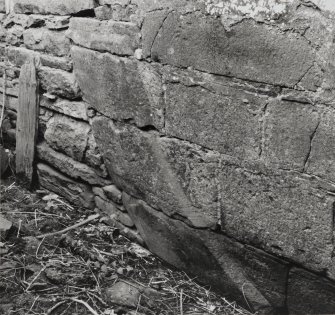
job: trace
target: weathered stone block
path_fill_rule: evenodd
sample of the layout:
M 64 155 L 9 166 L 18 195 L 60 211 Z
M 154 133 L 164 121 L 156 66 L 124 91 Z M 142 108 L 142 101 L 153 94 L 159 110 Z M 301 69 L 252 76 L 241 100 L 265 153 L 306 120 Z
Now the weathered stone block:
M 122 204 L 122 192 L 114 185 L 110 185 L 102 188 L 105 195 L 114 202 L 118 204 Z
M 156 209 L 160 209 L 170 216 L 178 216 L 183 218 L 191 225 L 199 227 L 215 227 L 218 221 L 217 214 L 218 207 L 217 198 L 218 191 L 215 176 L 217 168 L 217 155 L 204 151 L 198 146 L 188 144 L 184 142 L 167 138 L 160 138 L 158 133 L 144 132 L 132 126 L 119 124 L 115 124 L 107 118 L 100 117 L 93 120 L 93 132 L 104 159 L 110 175 L 117 186 L 134 196 L 145 200 Z
M 311 140 L 319 123 L 319 115 L 317 109 L 312 105 L 293 102 L 279 101 L 275 100 L 268 104 L 264 119 L 264 134 L 262 156 L 266 163 L 284 169 L 293 169 L 301 171 L 304 170 L 305 164 L 309 155 L 311 147 Z
M 133 227 L 134 223 L 128 214 L 120 211 L 114 204 L 101 198 L 99 196 L 95 197 L 95 202 L 97 207 L 106 214 L 110 216 L 110 218 L 117 220 L 125 226 L 129 227 Z
M 108 200 L 107 196 L 104 193 L 103 189 L 100 187 L 93 187 L 93 189 L 92 189 L 94 194 L 104 200 Z
M 186 271 L 191 275 L 196 276 L 199 281 L 210 283 L 212 287 L 218 289 L 227 296 L 232 296 L 245 306 L 245 297 L 253 309 L 259 311 L 260 314 L 273 314 L 275 309 L 282 309 L 285 304 L 285 284 L 288 271 L 286 265 L 272 257 L 252 250 L 222 235 L 206 230 L 199 230 L 190 228 L 179 220 L 174 220 L 151 208 L 142 201 L 137 200 L 129 196 L 124 198 L 126 208 L 130 214 L 137 228 L 150 250 L 170 264 Z
M 143 55 L 146 59 L 147 58 L 151 56 L 151 52 L 152 46 L 156 38 L 158 31 L 167 17 L 170 11 L 171 10 L 160 10 L 158 11 L 148 12 L 145 17 L 142 28 L 141 29 L 143 41 Z
M 171 12 L 160 27 L 151 30 L 154 34 L 159 30 L 151 49 L 151 55 L 152 59 L 176 66 L 189 67 L 212 73 L 226 75 L 259 82 L 263 82 L 291 87 L 296 85 L 313 64 L 315 58 L 314 51 L 305 39 L 293 33 L 282 33 L 278 28 L 256 22 L 252 20 L 244 20 L 227 31 L 219 19 L 203 15 L 199 12 L 183 15 L 177 12 Z M 143 47 L 146 52 L 151 47 Z
M 6 28 L 11 28 L 14 24 L 22 26 L 24 28 L 30 27 L 31 25 L 31 19 L 29 16 L 20 14 L 10 14 L 5 16 L 7 17 L 3 20 L 2 25 Z
M 64 153 L 78 161 L 82 161 L 83 160 L 88 141 L 88 135 L 90 131 L 90 126 L 86 123 L 82 122 L 60 115 L 54 115 L 47 123 L 47 128 L 44 137 L 47 142 L 52 148 L 56 150 Z
M 51 191 L 56 193 L 75 205 L 80 206 L 91 209 L 93 209 L 95 205 L 94 200 L 94 196 L 89 185 L 82 184 L 75 181 L 56 171 L 52 168 L 44 164 L 40 163 L 37 166 L 39 182 L 41 186 Z
M 72 62 L 67 58 L 61 57 L 57 57 L 45 54 L 38 53 L 38 52 L 21 47 L 8 47 L 6 50 L 6 55 L 11 63 L 20 68 L 24 63 L 30 59 L 34 58 L 38 58 L 43 66 L 59 69 L 67 71 L 72 71 Z
M 290 314 L 335 314 L 335 283 L 328 280 L 318 275 L 313 274 L 303 269 L 294 268 L 290 271 L 289 276 L 287 298 L 288 309 Z
M 23 44 L 23 38 L 24 28 L 21 26 L 19 25 L 15 25 L 10 28 L 5 30 L 4 34 L 0 31 L 2 36 L 5 35 L 5 40 L 8 45 L 19 46 Z
M 71 99 L 75 99 L 80 97 L 80 89 L 73 73 L 69 73 L 62 70 L 50 68 L 44 66 L 39 69 L 38 75 L 41 81 L 41 87 L 50 94 L 54 94 L 66 98 Z
M 65 36 L 65 32 L 59 31 L 52 31 L 47 29 L 41 28 L 33 28 L 24 31 L 23 35 L 24 41 L 26 48 L 33 50 L 46 52 L 58 56 L 64 56 L 69 54 L 70 50 L 70 40 Z
M 140 31 L 136 24 L 130 22 L 100 21 L 94 19 L 84 18 L 71 18 L 70 27 L 67 36 L 76 44 L 91 49 L 121 55 L 133 55 L 135 50 L 139 47 Z
M 66 29 L 69 27 L 71 16 L 48 16 L 45 21 L 45 25 L 48 29 L 55 30 L 59 30 Z
M 61 99 L 51 100 L 44 96 L 42 96 L 40 102 L 40 106 L 47 108 L 70 117 L 86 121 L 90 120 L 87 114 L 89 106 L 87 103 L 78 101 L 70 101 L 63 99 Z
M 259 159 L 261 140 L 261 129 L 260 120 L 262 116 L 262 111 L 267 101 L 266 97 L 258 96 L 248 93 L 238 86 L 229 80 L 208 75 L 195 74 L 189 71 L 184 74 L 175 71 L 169 74 L 168 80 L 173 81 L 167 84 L 165 90 L 166 109 L 165 116 L 165 131 L 169 135 L 196 143 L 210 149 L 214 149 L 222 153 L 238 157 L 242 159 Z
M 74 61 L 74 70 L 81 89 L 83 93 L 84 100 L 98 111 L 107 116 L 117 120 L 133 120 L 140 126 L 145 126 L 152 125 L 160 129 L 163 125 L 163 107 L 161 78 L 155 68 L 148 64 L 138 62 L 138 61 L 121 58 L 107 54 L 103 54 L 78 47 L 73 47 L 72 54 Z
M 90 133 L 89 136 L 88 140 L 88 144 L 85 157 L 85 163 L 95 168 L 95 169 L 99 168 L 102 174 L 103 173 L 104 173 L 103 169 L 100 168 L 103 166 L 103 162 L 101 154 L 96 142 L 92 133 Z M 103 175 L 100 175 L 105 178 L 107 174 Z
M 64 0 L 55 0 L 51 1 L 39 0 L 14 0 L 14 13 L 31 14 L 44 14 L 65 15 L 69 15 L 77 13 L 81 11 L 86 10 L 92 9 L 97 6 L 96 1 L 92 0 L 70 0 L 72 1 Z
M 40 60 L 42 65 L 48 67 L 62 70 L 67 71 L 71 71 L 73 67 L 72 61 L 69 58 L 57 57 L 54 56 L 43 54 L 40 55 Z
M 315 132 L 311 138 L 311 147 L 310 154 L 307 161 L 306 166 L 306 170 L 307 172 L 335 182 L 335 167 L 334 163 L 335 155 L 335 141 L 334 137 L 335 129 L 335 113 L 334 109 L 329 108 L 323 112 L 321 117 L 320 124 L 315 128 Z
M 314 188 L 310 179 L 304 178 L 297 173 L 281 171 L 271 172 L 256 165 L 239 165 L 227 162 L 223 162 L 220 179 L 222 219 L 222 229 L 229 235 L 239 240 L 291 259 L 317 271 L 326 270 L 330 268 L 332 264 L 333 238 L 333 227 L 332 220 L 333 216 L 334 198 L 323 190 Z
M 19 83 L 17 79 L 10 81 L 7 80 L 6 85 L 6 94 L 10 96 L 16 97 L 17 99 L 19 92 Z M 3 93 L 4 82 L 3 78 L 0 78 L 0 93 Z
M 100 20 L 116 20 L 114 19 L 113 18 L 114 12 L 113 8 L 110 7 L 112 6 L 102 5 L 104 6 L 100 6 L 94 9 L 96 18 Z
M 39 159 L 44 161 L 51 165 L 60 171 L 65 173 L 72 178 L 78 180 L 82 180 L 92 185 L 96 185 L 103 186 L 110 183 L 97 175 L 95 171 L 85 164 L 78 162 L 67 156 L 52 149 L 44 142 L 37 145 L 37 154 Z
M 18 98 L 9 96 L 7 94 L 6 101 L 6 106 L 7 108 L 12 110 L 17 111 L 18 105 Z M 3 103 L 3 93 L 0 92 L 0 105 L 4 104 Z

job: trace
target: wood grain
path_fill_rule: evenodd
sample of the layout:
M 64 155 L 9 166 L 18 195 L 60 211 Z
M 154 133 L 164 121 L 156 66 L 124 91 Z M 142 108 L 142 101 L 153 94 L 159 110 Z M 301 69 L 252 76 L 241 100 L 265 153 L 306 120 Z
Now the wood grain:
M 30 188 L 32 183 L 34 158 L 35 154 L 35 148 L 38 124 L 39 100 L 39 89 L 35 64 L 33 59 L 22 66 L 19 81 L 19 100 L 17 121 L 16 148 L 16 169 L 17 181 L 21 184 Z

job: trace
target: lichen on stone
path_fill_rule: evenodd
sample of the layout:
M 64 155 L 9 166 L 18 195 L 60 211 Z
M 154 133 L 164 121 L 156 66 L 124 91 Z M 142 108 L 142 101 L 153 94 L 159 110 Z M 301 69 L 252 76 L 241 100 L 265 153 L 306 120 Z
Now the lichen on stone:
M 289 1 L 283 0 L 257 0 L 253 1 L 245 0 L 201 0 L 205 3 L 206 11 L 211 15 L 221 17 L 222 22 L 228 30 L 232 25 L 237 23 L 246 18 L 251 18 L 261 22 L 274 20 L 285 14 L 287 12 L 287 8 L 289 4 Z

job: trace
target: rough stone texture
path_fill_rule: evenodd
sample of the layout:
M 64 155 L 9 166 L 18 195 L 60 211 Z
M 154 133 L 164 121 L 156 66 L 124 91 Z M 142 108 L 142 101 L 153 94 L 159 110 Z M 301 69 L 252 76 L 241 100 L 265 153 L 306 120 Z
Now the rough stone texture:
M 60 171 L 63 172 L 72 178 L 77 180 L 81 180 L 88 183 L 92 185 L 96 185 L 103 186 L 108 184 L 109 182 L 98 176 L 95 171 L 85 164 L 78 162 L 67 156 L 52 149 L 44 142 L 37 145 L 37 155 L 39 159 L 51 165 Z
M 222 202 L 222 229 L 229 235 L 244 242 L 263 248 L 268 251 L 291 259 L 317 271 L 328 270 L 332 264 L 333 238 L 333 216 L 334 198 L 320 189 L 313 188 L 310 180 L 295 173 L 283 172 L 271 172 L 256 165 L 246 167 L 227 162 L 223 164 L 220 177 Z
M 207 72 L 232 76 L 249 80 L 292 87 L 297 84 L 313 64 L 316 56 L 306 40 L 293 33 L 284 34 L 275 28 L 249 20 L 245 20 L 233 27 L 231 31 L 226 31 L 224 27 L 219 20 L 199 13 L 194 13 L 185 15 L 175 12 L 169 14 L 159 31 L 151 49 L 151 57 L 155 60 L 177 66 L 187 67 L 191 66 L 197 69 Z
M 245 159 L 259 159 L 261 140 L 261 126 L 259 121 L 262 116 L 264 108 L 268 99 L 263 96 L 258 97 L 250 93 L 245 92 L 241 87 L 224 78 L 197 74 L 190 72 L 183 73 L 175 71 L 168 74 L 168 79 L 169 83 L 166 87 L 165 97 L 166 101 L 165 130 L 168 135 L 187 140 L 228 155 L 236 156 Z
M 145 17 L 142 28 L 141 29 L 143 41 L 143 55 L 146 59 L 147 58 L 151 56 L 151 52 L 152 46 L 158 34 L 158 31 L 167 17 L 170 11 L 171 10 L 160 10 L 158 11 L 148 12 Z
M 121 55 L 133 55 L 135 50 L 139 47 L 140 31 L 136 24 L 129 22 L 122 22 L 110 21 L 102 22 L 97 20 L 86 18 L 72 18 L 70 24 L 69 32 L 67 34 L 69 38 L 71 38 L 74 43 L 81 46 L 95 50 Z
M 15 25 L 5 31 L 5 41 L 9 44 L 15 46 L 19 46 L 23 44 L 23 37 L 24 29 L 22 26 L 18 25 Z
M 18 97 L 18 87 L 19 83 L 17 79 L 14 80 L 6 82 L 6 94 L 10 96 Z M 0 78 L 0 93 L 2 94 L 3 92 L 4 82 L 3 78 Z
M 104 170 L 100 168 L 104 165 L 103 164 L 102 158 L 100 152 L 100 151 L 92 134 L 91 132 L 89 135 L 87 148 L 85 158 L 85 163 L 95 168 L 99 168 L 101 169 L 101 173 L 104 173 Z M 106 175 L 101 175 L 102 177 L 106 177 Z
M 111 287 L 106 289 L 105 293 L 104 291 L 104 297 L 105 295 L 107 301 L 114 304 L 136 308 L 136 307 L 141 296 L 141 291 L 135 286 L 137 285 L 131 285 L 127 283 L 121 282 L 117 282 Z
M 55 30 L 59 30 L 66 29 L 69 27 L 70 19 L 72 17 L 68 16 L 49 16 L 45 21 L 45 25 L 48 29 Z
M 290 272 L 288 286 L 288 294 L 287 303 L 290 314 L 335 314 L 335 283 L 302 269 L 294 268 Z
M 100 148 L 110 175 L 117 186 L 137 197 L 145 200 L 154 207 L 163 211 L 171 216 L 182 216 L 192 225 L 199 227 L 214 227 L 217 222 L 217 197 L 216 180 L 214 176 L 217 166 L 217 156 L 211 153 L 207 153 L 196 147 L 171 139 L 160 139 L 157 133 L 143 132 L 134 127 L 126 125 L 116 125 L 107 118 L 100 117 L 93 120 L 93 133 Z
M 75 99 L 80 97 L 80 89 L 76 80 L 75 76 L 71 73 L 66 72 L 62 70 L 55 69 L 42 66 L 39 70 L 38 75 L 41 81 L 41 87 L 50 94 L 54 94 L 64 98 Z
M 48 53 L 58 56 L 64 56 L 69 54 L 70 50 L 70 40 L 65 37 L 65 32 L 53 31 L 46 29 L 42 28 L 36 29 L 38 28 L 27 29 L 23 34 L 24 40 L 24 44 L 26 48 L 38 51 L 42 51 Z
M 162 94 L 161 80 L 155 68 L 147 64 L 123 58 L 116 57 L 109 54 L 103 54 L 74 46 L 72 50 L 72 55 L 74 59 L 74 71 L 85 100 L 98 111 L 107 116 L 119 120 L 133 120 L 140 126 L 154 125 L 157 129 L 163 126 L 163 117 Z
M 93 9 L 96 5 L 96 1 L 92 0 L 55 0 L 51 1 L 39 0 L 14 0 L 14 13 L 31 14 L 46 14 L 65 15 L 69 15 L 77 13 L 84 10 Z
M 104 193 L 103 189 L 100 187 L 93 187 L 93 189 L 92 189 L 94 194 L 104 200 L 108 200 L 108 199 Z
M 68 71 L 72 71 L 72 63 L 69 59 L 61 57 L 57 57 L 49 55 L 43 54 L 21 47 L 8 47 L 6 50 L 6 55 L 11 63 L 20 68 L 27 60 L 34 58 L 38 58 L 41 63 L 41 65 L 49 67 L 63 70 Z
M 292 102 L 278 101 L 276 100 L 269 103 L 265 112 L 264 123 L 264 139 L 262 156 L 265 161 L 275 167 L 286 169 L 294 169 L 299 171 L 303 171 L 311 149 L 311 141 L 319 123 L 319 115 L 317 109 L 312 105 Z
M 229 2 L 225 2 L 218 0 L 206 0 L 206 12 L 212 15 L 221 17 L 221 21 L 225 27 L 225 28 L 229 30 L 231 26 L 245 19 L 253 19 L 259 22 L 263 22 L 276 20 L 287 13 L 289 8 L 289 2 L 284 2 L 280 0 L 256 0 L 251 3 L 239 0 L 230 0 Z
M 105 195 L 114 202 L 118 204 L 122 204 L 122 192 L 114 185 L 110 185 L 102 188 Z
M 87 116 L 89 106 L 87 103 L 78 101 L 69 101 L 65 99 L 61 99 L 51 100 L 44 96 L 42 96 L 40 102 L 40 106 L 44 107 L 62 114 L 78 119 L 86 121 L 90 120 L 89 119 L 88 114 Z
M 335 113 L 334 109 L 326 109 L 322 115 L 320 123 L 315 131 L 311 141 L 310 155 L 306 165 L 306 170 L 307 172 L 335 182 L 335 168 L 334 164 L 335 150 L 335 141 L 334 137 L 335 127 Z
M 40 163 L 37 166 L 39 182 L 41 186 L 54 192 L 58 194 L 77 206 L 81 206 L 86 208 L 93 209 L 95 205 L 94 202 L 94 195 L 91 190 L 90 186 L 80 183 L 76 182 L 68 177 L 56 171 L 52 168 L 44 164 Z
M 14 97 L 7 96 L 6 101 L 6 106 L 7 108 L 12 110 L 17 111 L 18 105 L 18 98 Z M 3 93 L 0 93 L 0 104 L 2 107 L 3 101 Z
M 124 200 L 127 209 L 150 250 L 172 265 L 187 271 L 191 275 L 197 275 L 199 280 L 211 283 L 212 287 L 217 288 L 227 295 L 232 295 L 245 305 L 244 295 L 251 306 L 262 314 L 269 314 L 273 312 L 273 308 L 282 309 L 285 302 L 285 282 L 287 271 L 286 265 L 269 257 L 260 254 L 232 241 L 224 236 L 204 230 L 192 229 L 180 221 L 171 219 L 151 208 L 143 202 L 127 196 Z
M 69 118 L 59 115 L 55 115 L 46 124 L 47 128 L 44 137 L 47 142 L 52 148 L 56 150 L 64 153 L 71 157 L 80 162 L 83 160 L 88 141 L 88 135 L 90 131 L 90 127 L 88 124 Z
M 95 202 L 97 207 L 111 218 L 114 219 L 118 221 L 125 226 L 130 227 L 130 228 L 134 226 L 134 222 L 133 221 L 127 213 L 121 212 L 119 210 L 112 202 L 109 202 L 97 196 L 96 198 L 95 196 Z

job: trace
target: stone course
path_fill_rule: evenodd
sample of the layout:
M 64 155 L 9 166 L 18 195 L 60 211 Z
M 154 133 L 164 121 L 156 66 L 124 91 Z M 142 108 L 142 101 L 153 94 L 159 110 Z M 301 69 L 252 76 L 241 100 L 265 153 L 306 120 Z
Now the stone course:
M 131 239 L 145 245 L 154 253 L 170 264 L 185 271 L 258 314 L 335 314 L 334 216 L 335 186 L 335 157 L 334 128 L 335 80 L 334 7 L 326 1 L 304 1 L 256 0 L 251 3 L 239 0 L 10 0 L 6 9 L 5 0 L 0 0 L 0 110 L 6 90 L 5 115 L 1 132 L 8 148 L 15 145 L 20 70 L 24 63 L 34 59 L 40 84 L 40 109 L 36 159 L 39 185 L 60 195 L 76 206 L 99 211 L 106 222 L 116 227 Z

